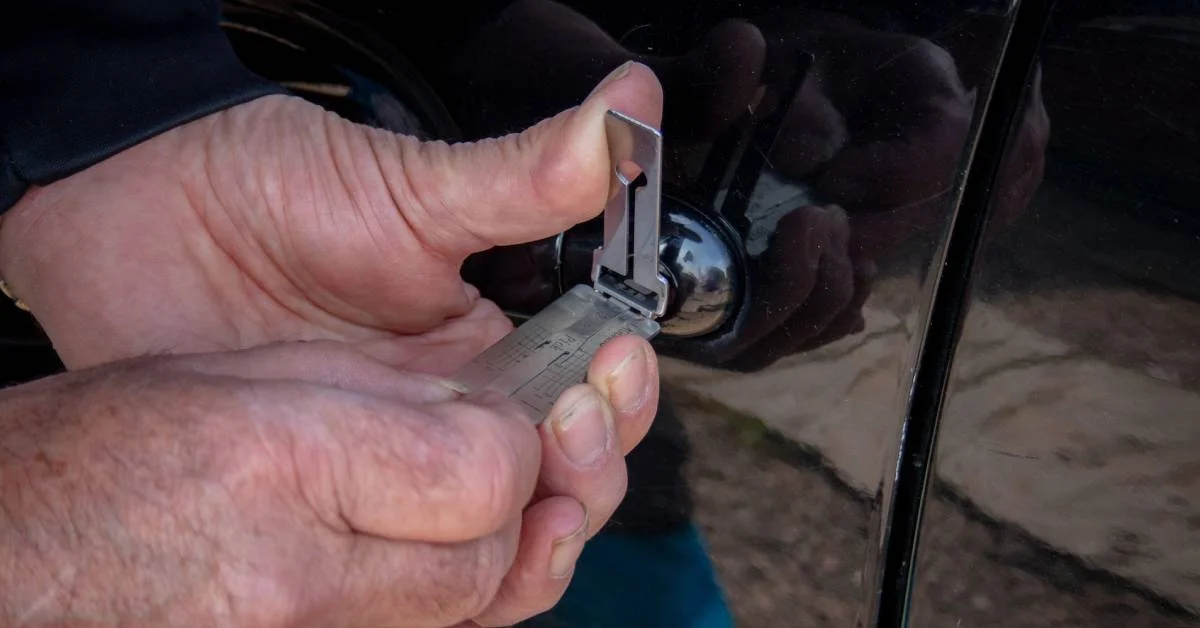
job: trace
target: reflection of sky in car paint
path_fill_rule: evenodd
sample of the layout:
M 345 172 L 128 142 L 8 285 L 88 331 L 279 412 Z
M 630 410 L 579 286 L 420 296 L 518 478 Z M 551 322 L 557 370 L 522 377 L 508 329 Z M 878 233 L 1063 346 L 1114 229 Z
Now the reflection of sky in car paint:
M 750 223 L 749 230 L 746 241 L 746 249 L 749 255 L 757 257 L 767 250 L 772 235 L 781 219 L 798 208 L 816 203 L 806 185 L 785 180 L 768 170 L 764 170 L 757 182 L 751 197 L 745 214 Z

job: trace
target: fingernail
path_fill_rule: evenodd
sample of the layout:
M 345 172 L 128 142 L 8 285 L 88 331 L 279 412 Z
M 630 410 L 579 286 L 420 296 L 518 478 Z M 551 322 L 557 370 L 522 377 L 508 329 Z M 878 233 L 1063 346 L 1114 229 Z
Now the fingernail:
M 639 347 L 618 364 L 609 374 L 606 379 L 611 396 L 611 404 L 620 412 L 631 412 L 642 406 L 646 401 L 653 383 L 649 381 L 649 371 L 648 358 L 643 348 Z
M 551 427 L 554 435 L 567 458 L 573 463 L 580 466 L 588 466 L 596 462 L 609 448 L 613 431 L 613 420 L 607 408 L 597 392 L 589 386 L 581 386 L 568 391 L 579 396 L 573 403 L 568 403 L 564 412 L 551 418 Z
M 595 94 L 599 92 L 605 87 L 623 78 L 629 74 L 634 63 L 633 61 L 627 61 L 607 75 L 606 77 L 599 82 L 589 95 Z
M 585 534 L 588 527 L 588 517 L 585 509 L 583 520 L 579 528 L 571 534 L 556 541 L 553 546 L 550 559 L 550 576 L 555 579 L 564 579 L 570 575 L 584 547 L 586 541 Z

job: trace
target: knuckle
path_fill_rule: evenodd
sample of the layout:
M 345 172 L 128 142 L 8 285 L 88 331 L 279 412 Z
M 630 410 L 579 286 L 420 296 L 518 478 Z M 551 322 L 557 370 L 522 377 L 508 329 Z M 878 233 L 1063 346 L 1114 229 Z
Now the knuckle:
M 446 461 L 445 466 L 457 466 L 457 492 L 461 500 L 464 517 L 475 526 L 488 531 L 496 530 L 517 512 L 521 505 L 522 482 L 520 451 L 514 444 L 508 419 L 498 416 L 497 412 L 469 403 L 458 403 L 452 412 L 453 419 L 444 423 L 455 445 L 447 449 L 456 457 L 453 463 Z
M 518 462 L 515 458 L 513 450 L 500 438 L 489 438 L 476 445 L 472 472 L 477 480 L 471 483 L 473 501 L 476 510 L 474 514 L 480 522 L 486 522 L 489 529 L 495 529 L 501 525 L 519 509 L 519 479 Z
M 475 616 L 485 611 L 495 598 L 501 587 L 508 569 L 507 552 L 503 549 L 502 542 L 496 537 L 492 537 L 476 544 L 473 595 L 468 597 L 468 616 Z
M 427 614 L 437 617 L 440 622 L 454 623 L 470 617 L 472 608 L 479 603 L 473 576 L 469 572 L 469 568 L 463 563 L 445 566 L 436 579 L 426 580 L 431 590 L 424 601 L 429 606 Z
M 436 613 L 448 621 L 461 621 L 479 615 L 488 607 L 500 588 L 505 572 L 503 557 L 496 543 L 489 538 L 458 547 L 457 550 L 446 555 L 438 569 L 440 577 L 436 579 L 436 590 L 431 598 L 436 605 Z

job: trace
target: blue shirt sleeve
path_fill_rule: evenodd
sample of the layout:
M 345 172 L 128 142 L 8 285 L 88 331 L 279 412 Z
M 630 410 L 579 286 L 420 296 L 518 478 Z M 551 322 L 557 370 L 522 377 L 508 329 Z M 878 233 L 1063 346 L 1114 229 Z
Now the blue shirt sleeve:
M 0 213 L 14 205 L 31 185 L 45 185 L 78 172 L 122 150 L 186 122 L 282 89 L 250 72 L 240 62 L 219 26 L 220 0 L 3 0 L 0 4 Z

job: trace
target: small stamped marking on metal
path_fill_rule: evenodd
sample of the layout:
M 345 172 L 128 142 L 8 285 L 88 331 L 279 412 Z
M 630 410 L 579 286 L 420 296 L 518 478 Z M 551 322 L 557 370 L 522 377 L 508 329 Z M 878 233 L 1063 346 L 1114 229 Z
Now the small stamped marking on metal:
M 648 339 L 658 334 L 659 324 L 615 302 L 585 285 L 578 285 L 481 354 L 452 379 L 468 391 L 488 390 L 501 393 L 521 403 L 540 423 L 564 390 L 573 385 L 584 381 L 590 360 L 605 342 L 619 335 L 635 335 Z
M 657 130 L 615 111 L 607 112 L 606 131 L 616 181 L 622 188 L 604 210 L 604 244 L 594 255 L 592 273 L 593 286 L 578 284 L 473 360 L 451 378 L 466 393 L 486 390 L 499 392 L 521 403 L 539 424 L 564 390 L 585 380 L 589 363 L 605 342 L 619 335 L 634 335 L 651 340 L 661 329 L 656 319 L 666 310 L 667 280 L 658 272 L 661 168 L 661 135 Z M 630 182 L 619 170 L 627 161 L 636 164 L 643 175 Z

